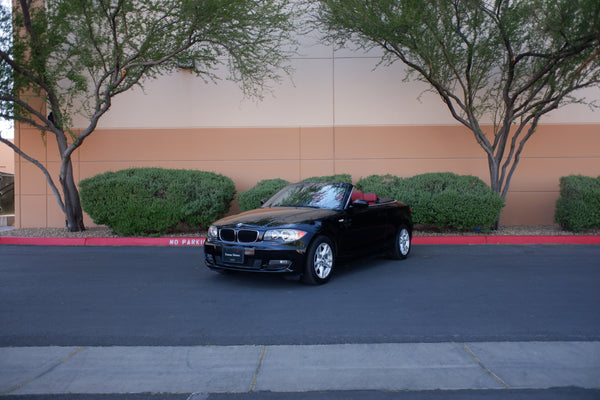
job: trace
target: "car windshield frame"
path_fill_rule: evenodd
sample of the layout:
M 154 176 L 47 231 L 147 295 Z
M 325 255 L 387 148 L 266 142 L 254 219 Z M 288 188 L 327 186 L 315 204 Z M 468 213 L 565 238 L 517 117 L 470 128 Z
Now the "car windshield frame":
M 286 186 L 270 198 L 261 208 L 269 208 L 285 207 L 296 208 L 309 208 L 331 210 L 341 210 L 345 208 L 353 186 L 347 183 L 339 182 L 301 182 Z

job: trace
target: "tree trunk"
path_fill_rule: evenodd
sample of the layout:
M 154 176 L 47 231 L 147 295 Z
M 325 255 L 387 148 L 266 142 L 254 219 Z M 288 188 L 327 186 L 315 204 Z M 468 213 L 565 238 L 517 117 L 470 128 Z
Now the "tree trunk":
M 488 163 L 490 175 L 490 186 L 493 191 L 501 195 L 500 172 L 500 164 L 496 161 L 494 157 L 488 155 Z
M 488 161 L 490 176 L 490 185 L 491 189 L 499 195 L 501 195 L 500 172 L 500 167 L 499 162 L 497 162 L 495 158 L 488 155 Z M 498 230 L 500 225 L 499 221 L 499 217 L 494 223 L 491 230 Z
M 77 232 L 85 230 L 83 219 L 83 212 L 81 206 L 78 190 L 74 180 L 71 159 L 67 159 L 63 160 L 63 169 L 60 180 L 63 190 L 65 210 L 65 222 L 67 230 L 71 232 Z

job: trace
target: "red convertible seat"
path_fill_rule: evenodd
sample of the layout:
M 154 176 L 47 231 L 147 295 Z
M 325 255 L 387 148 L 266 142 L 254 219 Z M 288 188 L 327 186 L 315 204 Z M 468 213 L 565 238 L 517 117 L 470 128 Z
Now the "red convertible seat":
M 354 190 L 351 194 L 351 202 L 353 202 L 357 200 L 364 200 L 364 196 L 362 191 L 356 190 Z
M 364 200 L 365 200 L 371 204 L 375 203 L 378 199 L 376 194 L 374 193 L 365 193 L 364 196 Z

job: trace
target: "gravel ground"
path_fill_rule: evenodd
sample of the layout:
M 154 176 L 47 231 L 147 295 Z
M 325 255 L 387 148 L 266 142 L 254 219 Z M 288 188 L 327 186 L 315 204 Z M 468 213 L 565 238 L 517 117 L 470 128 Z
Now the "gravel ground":
M 69 232 L 64 228 L 24 228 L 0 231 L 0 236 L 25 237 L 42 237 L 46 238 L 51 237 L 79 238 L 98 237 L 120 237 L 120 235 L 113 233 L 108 227 L 102 226 L 88 227 L 85 231 L 79 232 Z M 186 232 L 161 235 L 163 237 L 189 237 L 206 236 L 206 231 L 193 231 L 191 232 Z
M 558 225 L 521 225 L 519 226 L 502 226 L 496 231 L 470 231 L 442 230 L 432 229 L 428 227 L 418 226 L 415 227 L 414 236 L 469 236 L 492 235 L 549 235 L 553 236 L 564 235 L 600 235 L 600 228 L 579 233 L 575 233 L 562 230 Z M 115 234 L 107 227 L 101 226 L 99 227 L 91 227 L 82 232 L 69 232 L 64 228 L 26 228 L 7 230 L 0 230 L 0 236 L 27 237 L 70 237 L 74 238 L 97 237 L 119 237 L 119 235 Z M 206 237 L 206 231 L 192 231 L 172 234 L 162 235 L 164 237 Z

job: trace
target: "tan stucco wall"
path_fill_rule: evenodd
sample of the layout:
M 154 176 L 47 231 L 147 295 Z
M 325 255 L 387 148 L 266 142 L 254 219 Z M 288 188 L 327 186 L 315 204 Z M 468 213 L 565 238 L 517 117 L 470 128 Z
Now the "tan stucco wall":
M 300 49 L 291 62 L 293 73 L 272 86 L 260 100 L 244 98 L 238 86 L 225 79 L 213 84 L 184 71 L 176 71 L 115 97 L 110 110 L 100 121 L 98 128 L 73 155 L 75 177 L 81 179 L 106 171 L 136 166 L 195 169 L 219 172 L 233 179 L 239 191 L 247 190 L 259 180 L 278 177 L 293 181 L 316 175 L 351 173 L 355 181 L 371 174 L 413 175 L 426 172 L 443 171 L 476 175 L 488 182 L 487 160 L 471 134 L 454 120 L 442 101 L 421 82 L 404 80 L 405 70 L 401 63 L 376 67 L 382 54 L 376 50 L 366 52 L 335 48 L 320 43 L 316 33 L 299 36 Z M 500 220 L 504 224 L 552 224 L 559 177 L 570 174 L 600 175 L 600 112 L 593 112 L 583 104 L 559 108 L 546 117 L 526 148 L 511 187 L 506 208 Z M 64 219 L 53 194 L 40 171 L 28 162 L 16 160 L 16 227 L 64 226 Z M 15 142 L 48 167 L 53 177 L 57 176 L 59 161 L 55 144 L 49 134 L 46 147 L 38 132 L 19 126 L 15 128 Z M 581 97 L 600 101 L 598 87 L 581 91 Z M 87 118 L 74 116 L 75 128 L 87 127 Z
M 82 179 L 106 171 L 133 167 L 154 166 L 204 170 L 218 172 L 233 179 L 239 192 L 247 190 L 260 180 L 279 177 L 293 182 L 310 176 L 349 173 L 355 181 L 368 175 L 389 173 L 400 176 L 410 176 L 426 172 L 445 171 L 479 176 L 488 183 L 487 160 L 469 132 L 458 126 L 340 126 L 336 127 L 302 127 L 170 129 L 101 129 L 90 136 L 81 149 L 75 152 L 73 158 L 76 179 Z M 507 225 L 532 224 L 552 224 L 560 177 L 568 174 L 600 175 L 600 124 L 579 125 L 542 125 L 526 147 L 512 185 L 500 223 Z M 53 194 L 38 169 L 26 161 L 17 160 L 18 177 L 16 191 L 17 227 L 64 226 L 64 220 Z M 44 163 L 55 176 L 59 166 L 55 145 L 50 140 L 45 147 L 36 131 L 21 128 L 17 139 L 22 146 Z M 86 217 L 88 226 L 93 223 Z
M 0 172 L 14 174 L 14 166 L 15 162 L 14 157 L 14 151 L 9 147 L 3 143 L 0 143 Z

